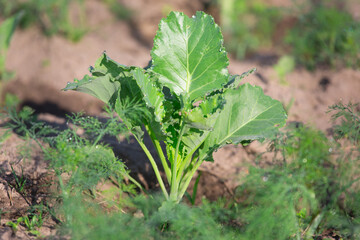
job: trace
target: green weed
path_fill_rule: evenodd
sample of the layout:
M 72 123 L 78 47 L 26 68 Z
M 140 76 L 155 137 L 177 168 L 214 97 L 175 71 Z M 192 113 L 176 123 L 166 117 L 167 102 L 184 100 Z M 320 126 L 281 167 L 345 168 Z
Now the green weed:
M 45 1 L 41 0 L 34 0 L 26 1 L 16 0 L 10 1 L 4 0 L 0 0 L 0 14 L 6 17 L 23 10 L 24 15 L 20 22 L 20 26 L 27 27 L 33 24 L 37 24 L 45 34 L 50 36 L 54 34 L 62 34 L 72 41 L 79 41 L 86 32 L 87 30 L 85 26 L 86 19 L 84 1 L 80 0 L 73 1 L 69 0 L 49 0 Z M 76 19 L 71 19 L 70 14 L 70 9 L 74 9 L 74 7 L 77 7 L 76 15 L 77 15 Z
M 64 203 L 63 213 L 65 218 L 69 219 L 62 229 L 62 234 L 69 234 L 74 239 L 103 239 L 183 239 L 235 239 L 234 232 L 224 228 L 212 217 L 210 211 L 197 207 L 192 208 L 182 204 L 173 204 L 170 202 L 165 202 L 169 205 L 163 205 L 163 197 L 155 195 L 151 197 L 138 196 L 133 199 L 132 208 L 125 209 L 125 212 L 114 212 L 110 214 L 106 214 L 97 206 L 78 198 L 70 199 Z
M 133 14 L 133 12 L 122 4 L 117 0 L 106 0 L 104 1 L 108 6 L 109 10 L 119 19 L 122 20 L 126 20 L 130 19 Z
M 5 131 L 0 136 L 0 147 L 11 135 L 11 130 L 7 130 Z
M 360 136 L 360 112 L 359 103 L 354 104 L 352 103 L 344 104 L 340 102 L 329 107 L 329 112 L 336 112 L 332 116 L 332 118 L 335 122 L 338 118 L 342 123 L 335 125 L 334 129 L 334 133 L 335 139 L 339 139 L 344 138 L 348 139 L 355 145 L 359 146 Z
M 280 84 L 286 85 L 288 84 L 285 77 L 287 77 L 285 76 L 295 70 L 295 61 L 293 57 L 292 56 L 284 55 L 278 61 L 276 65 L 274 65 L 274 69 L 278 75 L 280 80 Z
M 353 19 L 351 15 L 343 10 L 331 7 L 327 7 L 323 4 L 310 6 L 310 10 L 302 15 L 298 16 L 298 23 L 289 31 L 285 40 L 292 48 L 292 53 L 298 62 L 313 71 L 317 65 L 327 65 L 334 66 L 343 65 L 356 68 L 360 66 L 359 56 L 360 50 L 360 23 Z
M 45 214 L 49 213 L 61 222 L 59 234 L 76 239 L 240 239 L 302 239 L 323 239 L 330 236 L 340 239 L 358 239 L 360 235 L 360 211 L 358 205 L 360 200 L 359 177 L 359 113 L 357 104 L 344 104 L 340 103 L 330 107 L 334 120 L 340 119 L 334 127 L 334 140 L 330 139 L 323 133 L 310 127 L 299 124 L 291 125 L 270 142 L 269 151 L 274 153 L 273 161 L 266 167 L 251 167 L 244 183 L 237 188 L 234 198 L 222 199 L 212 203 L 206 200 L 199 206 L 191 206 L 164 201 L 164 196 L 136 194 L 133 186 L 126 185 L 123 180 L 129 177 L 128 171 L 123 163 L 117 159 L 109 148 L 102 144 L 104 136 L 124 134 L 124 126 L 111 115 L 103 120 L 76 114 L 68 117 L 69 128 L 62 131 L 51 128 L 41 131 L 42 124 L 28 107 L 20 111 L 10 110 L 7 117 L 12 120 L 8 125 L 16 132 L 28 138 L 35 139 L 43 146 L 45 158 L 50 162 L 50 169 L 54 171 L 58 178 L 58 202 L 53 208 L 47 209 L 42 206 L 33 206 L 27 214 L 7 224 L 16 231 L 20 224 L 33 234 L 40 237 L 39 230 L 43 223 Z M 119 185 L 118 190 L 110 190 L 108 198 L 105 193 L 97 191 L 96 185 L 107 179 L 112 179 Z M 126 198 L 124 192 L 130 193 L 127 200 L 113 200 L 113 196 L 119 193 L 120 198 Z M 348 141 L 355 146 L 349 152 Z M 195 200 L 195 195 L 191 195 L 189 201 Z M 81 128 L 85 134 L 77 134 Z M 23 181 L 19 178 L 19 187 Z
M 1 102 L 3 98 L 2 93 L 3 95 L 3 88 L 4 82 L 9 80 L 14 77 L 14 73 L 7 71 L 6 70 L 6 62 L 8 47 L 9 49 L 11 39 L 16 27 L 17 27 L 18 23 L 22 17 L 23 13 L 21 12 L 13 16 L 10 16 L 6 19 L 0 25 L 0 106 L 3 106 L 3 103 Z
M 15 222 L 10 221 L 6 223 L 6 226 L 12 227 L 11 228 L 14 234 L 15 233 L 16 233 L 18 229 L 18 227 L 21 221 L 21 219 L 17 219 L 17 221 Z
M 26 178 L 23 173 L 23 168 L 21 168 L 21 173 L 20 177 L 18 176 L 17 175 L 12 165 L 11 166 L 11 171 L 13 176 L 15 180 L 15 184 L 14 185 L 10 184 L 10 187 L 14 188 L 18 193 L 23 194 L 26 183 Z
M 9 17 L 0 25 L 0 81 L 9 79 L 12 75 L 6 71 L 5 66 L 7 51 L 10 45 L 10 42 L 13 34 L 18 23 L 22 17 L 22 13 Z
M 225 1 L 218 1 L 221 10 L 220 15 L 222 28 L 226 42 L 226 46 L 229 51 L 235 54 L 236 58 L 243 59 L 248 54 L 253 53 L 262 47 L 267 47 L 272 45 L 272 36 L 276 27 L 282 16 L 282 11 L 278 8 L 266 5 L 265 1 L 259 0 L 253 1 L 247 0 L 241 1 L 227 0 Z
M 12 221 L 7 222 L 6 225 L 12 228 L 12 229 L 15 234 L 17 230 L 19 225 L 23 225 L 29 233 L 30 233 L 38 237 L 42 234 L 37 230 L 42 227 L 43 223 L 42 211 L 37 214 L 34 214 L 34 213 L 20 217 L 14 222 Z
M 89 190 L 93 190 L 98 183 L 109 178 L 111 178 L 119 183 L 125 177 L 141 188 L 141 185 L 131 178 L 124 164 L 116 158 L 112 150 L 100 143 L 105 136 L 118 136 L 125 132 L 123 124 L 119 123 L 113 115 L 103 121 L 93 117 L 87 117 L 77 114 L 68 117 L 69 127 L 61 131 L 37 120 L 32 109 L 25 107 L 18 112 L 14 106 L 8 106 L 7 113 L 3 116 L 9 120 L 5 126 L 28 139 L 32 139 L 42 149 L 45 159 L 49 161 L 50 166 L 55 172 L 59 179 L 59 183 L 62 191 L 67 195 L 74 190 L 80 191 Z M 85 130 L 82 137 L 77 133 L 79 129 Z M 62 179 L 63 174 L 67 175 L 66 184 Z M 123 187 L 130 192 L 134 192 L 133 188 Z M 51 146 L 47 148 L 46 144 Z
M 360 215 L 355 206 L 359 199 L 359 163 L 358 154 L 352 154 L 345 150 L 337 143 L 329 140 L 323 133 L 305 126 L 296 126 L 279 135 L 270 145 L 270 150 L 274 152 L 274 158 L 271 166 L 265 168 L 251 167 L 245 182 L 237 189 L 238 205 L 236 209 L 241 217 L 236 219 L 244 224 L 244 233 L 247 238 L 258 239 L 312 239 L 318 236 L 324 236 L 330 228 L 337 237 L 348 239 L 357 239 L 360 235 Z M 340 104 L 331 108 L 340 111 L 336 117 L 347 115 L 344 111 L 344 105 Z

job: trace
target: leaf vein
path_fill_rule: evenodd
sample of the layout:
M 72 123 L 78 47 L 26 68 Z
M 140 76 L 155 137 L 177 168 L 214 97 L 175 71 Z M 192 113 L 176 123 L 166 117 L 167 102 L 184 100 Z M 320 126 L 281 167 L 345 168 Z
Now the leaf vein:
M 231 134 L 228 128 L 228 132 L 226 136 L 222 139 L 221 140 L 221 144 L 224 144 L 224 141 L 230 137 L 231 135 L 237 131 L 242 128 L 250 122 L 254 120 L 255 119 L 249 119 L 249 120 L 245 122 L 233 131 L 232 130 Z M 276 106 L 276 104 L 274 104 L 270 106 L 265 110 L 253 117 L 255 118 L 260 115 L 268 111 L 272 108 Z

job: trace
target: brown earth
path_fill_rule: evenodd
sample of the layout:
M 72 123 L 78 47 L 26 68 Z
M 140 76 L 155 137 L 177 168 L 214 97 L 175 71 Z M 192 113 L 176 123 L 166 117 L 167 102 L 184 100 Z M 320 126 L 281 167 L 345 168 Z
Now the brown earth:
M 170 10 L 180 10 L 191 16 L 197 10 L 205 10 L 208 0 L 173 0 L 169 1 L 161 0 L 154 1 L 144 0 L 120 1 L 127 7 L 132 10 L 135 17 L 127 21 L 118 21 L 100 1 L 88 0 L 86 5 L 87 19 L 89 31 L 79 43 L 74 43 L 60 36 L 46 37 L 35 27 L 24 30 L 17 30 L 12 41 L 7 60 L 7 69 L 16 72 L 16 77 L 6 87 L 6 91 L 17 95 L 24 104 L 34 107 L 40 114 L 42 119 L 60 124 L 65 122 L 64 113 L 83 111 L 91 115 L 101 114 L 102 103 L 89 95 L 75 92 L 66 92 L 60 91 L 67 83 L 88 73 L 89 68 L 105 49 L 110 57 L 122 64 L 129 65 L 146 66 L 150 59 L 151 41 L 156 32 L 158 22 Z M 290 102 L 294 102 L 289 110 L 289 121 L 296 121 L 306 123 L 325 131 L 331 127 L 330 116 L 326 112 L 329 106 L 339 102 L 360 102 L 360 71 L 349 69 L 319 69 L 314 72 L 298 69 L 286 76 L 286 84 L 281 84 L 279 78 L 271 65 L 265 64 L 261 60 L 247 61 L 230 60 L 229 72 L 240 74 L 254 67 L 258 68 L 257 73 L 248 77 L 243 81 L 261 86 L 265 93 L 281 101 L 286 107 Z M 6 213 L 1 215 L 0 239 L 33 239 L 22 227 L 13 237 L 10 227 L 5 227 L 6 222 L 16 219 L 25 214 L 29 204 L 43 202 L 49 194 L 47 187 L 52 178 L 50 173 L 46 170 L 46 164 L 42 159 L 40 150 L 33 145 L 25 147 L 31 150 L 31 155 L 26 157 L 18 153 L 19 148 L 26 143 L 18 136 L 14 134 L 1 143 L 0 158 L 0 210 Z M 241 182 L 241 177 L 246 174 L 247 167 L 252 164 L 255 155 L 266 149 L 258 143 L 253 143 L 245 148 L 238 146 L 227 146 L 214 154 L 215 162 L 204 164 L 201 168 L 203 174 L 200 182 L 197 203 L 202 195 L 214 200 L 219 196 L 231 194 L 232 189 Z M 124 141 L 120 143 L 110 142 L 116 154 L 125 161 L 135 176 L 150 188 L 156 187 L 155 179 L 150 166 L 138 145 Z M 19 175 L 22 169 L 27 179 L 23 196 L 12 190 L 11 186 L 14 182 L 14 177 L 11 171 L 10 164 L 14 166 L 15 172 Z M 49 216 L 45 226 L 41 231 L 43 235 L 54 234 L 54 223 Z M 353 16 L 359 16 L 360 5 L 354 1 Z M 275 5 L 288 4 L 286 0 L 273 0 Z

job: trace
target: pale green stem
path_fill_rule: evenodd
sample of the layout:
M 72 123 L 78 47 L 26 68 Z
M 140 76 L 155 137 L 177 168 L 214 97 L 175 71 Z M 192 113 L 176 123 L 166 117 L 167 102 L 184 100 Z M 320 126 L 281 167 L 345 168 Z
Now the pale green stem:
M 186 168 L 190 165 L 193 157 L 193 155 L 195 152 L 201 145 L 206 139 L 206 136 L 197 146 L 192 149 L 192 150 L 181 163 L 178 171 L 179 175 L 183 173 Z M 180 185 L 180 183 L 182 180 L 182 178 L 179 178 L 177 184 Z M 185 175 L 184 173 L 183 175 Z
M 68 195 L 67 189 L 66 191 L 65 188 L 62 178 L 60 174 L 58 174 L 59 183 L 61 191 L 63 198 L 67 198 L 69 197 L 69 193 Z
M 178 156 L 180 143 L 182 139 L 183 134 L 185 129 L 183 121 L 182 120 L 180 124 L 181 128 L 176 146 L 174 158 L 172 164 L 172 170 L 171 181 L 170 200 L 172 200 L 178 202 L 177 198 L 178 194 L 178 189 L 179 187 L 177 183 L 177 174 Z
M 190 164 L 192 159 L 192 155 L 193 155 L 197 148 L 193 149 L 195 150 L 192 150 L 180 164 L 178 171 L 178 175 L 180 176 L 177 180 L 177 185 L 180 185 L 181 179 L 182 176 L 180 175 L 183 175 L 184 171 L 184 169 L 186 169 L 189 165 Z
M 316 231 L 316 230 L 320 224 L 325 214 L 323 210 L 313 219 L 313 220 L 307 230 L 306 235 L 306 239 L 312 239 Z
M 135 139 L 136 139 L 143 150 L 147 156 L 150 162 L 155 173 L 157 179 L 164 195 L 167 200 L 169 197 L 169 196 L 164 184 L 157 166 L 155 161 L 151 154 L 144 143 L 137 138 L 136 135 L 134 135 Z
M 170 184 L 171 178 L 171 172 L 164 154 L 161 147 L 160 143 L 156 138 L 156 137 L 153 132 L 150 126 L 146 125 L 146 128 L 149 134 L 153 144 L 155 147 L 159 156 L 164 170 L 168 181 Z
M 200 166 L 204 160 L 202 158 L 201 160 L 199 159 L 198 161 L 191 170 L 188 174 L 186 174 L 182 180 L 182 183 L 180 187 L 180 191 L 178 195 L 177 202 L 180 202 L 188 187 L 192 178 L 197 170 Z
M 138 182 L 128 174 L 126 174 L 126 177 L 132 182 L 141 190 L 145 192 L 143 188 L 139 182 Z
M 95 140 L 90 148 L 90 150 L 93 150 L 94 146 L 95 148 L 98 143 L 102 138 L 104 136 L 103 131 L 101 131 L 101 135 L 100 133 L 97 138 Z

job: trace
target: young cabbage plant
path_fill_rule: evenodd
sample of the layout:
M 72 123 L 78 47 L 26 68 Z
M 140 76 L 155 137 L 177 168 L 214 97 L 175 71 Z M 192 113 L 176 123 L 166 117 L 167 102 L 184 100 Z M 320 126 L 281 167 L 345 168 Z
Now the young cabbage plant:
M 165 198 L 177 203 L 181 200 L 192 178 L 199 167 L 205 161 L 213 161 L 212 153 L 227 144 L 243 144 L 255 140 L 261 140 L 272 134 L 278 128 L 284 125 L 287 117 L 281 103 L 265 95 L 260 87 L 244 84 L 238 87 L 240 80 L 255 70 L 253 69 L 240 75 L 230 75 L 227 70 L 228 62 L 227 54 L 223 46 L 223 39 L 220 29 L 212 17 L 202 12 L 198 12 L 191 18 L 179 12 L 171 12 L 167 17 L 161 20 L 151 53 L 152 60 L 150 65 L 146 68 L 122 65 L 109 58 L 105 52 L 98 60 L 94 67 L 90 68 L 91 76 L 87 75 L 82 79 L 69 83 L 63 90 L 75 90 L 93 95 L 112 107 L 138 142 L 150 161 Z M 166 189 L 164 182 L 160 175 L 159 168 L 143 140 L 145 130 L 149 135 L 161 161 L 170 189 Z

